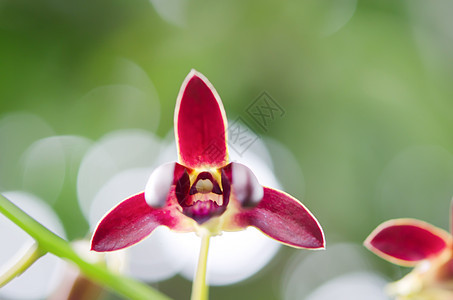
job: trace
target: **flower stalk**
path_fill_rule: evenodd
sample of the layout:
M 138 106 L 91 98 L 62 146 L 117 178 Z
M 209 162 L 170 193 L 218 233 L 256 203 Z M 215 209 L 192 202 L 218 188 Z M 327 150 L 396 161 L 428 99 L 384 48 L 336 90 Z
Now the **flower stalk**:
M 33 245 L 25 250 L 25 253 L 20 253 L 20 256 L 18 260 L 14 262 L 10 265 L 5 267 L 5 270 L 0 271 L 0 288 L 4 286 L 12 280 L 23 273 L 27 269 L 35 262 L 41 257 L 45 255 L 48 252 L 41 250 L 36 242 Z
M 209 245 L 211 236 L 210 232 L 206 230 L 207 231 L 203 231 L 201 238 L 201 244 L 199 256 L 198 264 L 195 276 L 193 283 L 192 290 L 191 300 L 208 300 L 208 286 L 206 283 L 206 278 L 207 262 Z

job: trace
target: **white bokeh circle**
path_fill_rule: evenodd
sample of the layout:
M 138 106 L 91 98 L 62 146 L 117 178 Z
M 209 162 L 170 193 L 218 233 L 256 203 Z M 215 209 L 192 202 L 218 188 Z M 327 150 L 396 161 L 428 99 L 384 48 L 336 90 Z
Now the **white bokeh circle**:
M 367 250 L 361 245 L 342 243 L 339 244 L 334 244 L 329 246 L 327 251 L 317 251 L 308 253 L 298 252 L 288 261 L 281 283 L 282 299 L 287 300 L 305 299 L 304 297 L 313 293 L 322 293 L 330 287 L 322 287 L 327 282 L 332 280 L 335 285 L 335 280 L 345 274 L 360 272 L 372 272 L 374 268 L 368 260 L 367 255 Z M 341 298 L 339 299 L 356 299 L 355 298 Z
M 150 167 L 153 163 L 160 149 L 160 142 L 153 134 L 143 130 L 131 130 L 121 130 L 112 132 L 106 135 L 93 145 L 84 156 L 80 165 L 77 181 L 77 189 L 79 204 L 84 216 L 89 220 L 90 212 L 90 208 L 94 199 L 101 188 L 113 177 L 120 172 L 133 168 L 143 168 Z
M 209 284 L 214 286 L 229 285 L 242 281 L 252 276 L 264 267 L 275 255 L 280 247 L 279 243 L 267 237 L 256 229 L 251 227 L 245 230 L 236 232 L 223 232 L 222 235 L 213 237 L 211 239 L 207 265 L 207 280 Z M 184 238 L 177 239 L 173 247 L 181 249 L 185 249 L 183 256 L 179 254 L 179 259 L 185 259 L 186 263 L 180 273 L 186 278 L 192 280 L 194 276 L 200 247 L 201 239 L 193 234 L 184 234 Z
M 340 300 L 391 300 L 385 293 L 385 288 L 387 281 L 381 276 L 375 273 L 362 271 L 363 272 L 353 272 L 342 275 L 328 281 L 316 289 L 304 299 L 309 300 L 329 300 L 333 299 Z

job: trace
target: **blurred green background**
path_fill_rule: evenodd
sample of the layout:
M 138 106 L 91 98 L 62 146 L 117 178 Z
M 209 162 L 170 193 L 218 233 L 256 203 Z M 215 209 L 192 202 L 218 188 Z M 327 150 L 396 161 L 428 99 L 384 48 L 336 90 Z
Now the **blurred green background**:
M 230 118 L 242 116 L 263 139 L 271 138 L 281 143 L 294 155 L 303 173 L 303 182 L 296 182 L 285 172 L 287 159 L 271 151 L 276 173 L 285 190 L 302 200 L 318 218 L 327 235 L 327 245 L 342 242 L 361 243 L 380 222 L 397 217 L 416 217 L 446 229 L 449 225 L 449 207 L 453 192 L 453 28 L 451 1 L 354 1 L 256 1 L 146 0 L 114 1 L 0 0 L 0 119 L 20 111 L 35 114 L 49 124 L 53 135 L 79 135 L 95 140 L 113 130 L 123 128 L 143 128 L 164 137 L 172 130 L 175 99 L 182 81 L 192 67 L 208 77 L 219 93 Z M 281 278 L 288 260 L 298 251 L 285 247 L 259 275 L 234 286 L 211 288 L 212 299 L 279 299 Z M 53 205 L 64 224 L 69 240 L 87 236 L 88 226 L 77 205 L 76 178 L 66 179 L 64 187 Z M 286 111 L 264 130 L 255 124 L 245 110 L 264 90 Z M 0 186 L 2 190 L 20 189 L 18 182 L 19 154 L 6 157 L 0 152 Z M 165 292 L 179 300 L 190 293 L 190 282 L 179 277 L 157 284 Z M 365 252 L 376 266 L 391 279 L 399 278 L 394 268 Z M 6 132 L 1 141 L 0 150 L 19 140 L 14 132 Z M 29 144 L 19 145 L 22 151 L 38 137 L 30 133 Z

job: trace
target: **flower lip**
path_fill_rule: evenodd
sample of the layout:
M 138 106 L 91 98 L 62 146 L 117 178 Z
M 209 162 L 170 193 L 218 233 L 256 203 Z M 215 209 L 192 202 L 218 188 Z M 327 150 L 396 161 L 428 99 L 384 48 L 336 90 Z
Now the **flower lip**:
M 191 183 L 190 176 L 186 169 L 180 178 L 176 180 L 175 193 L 176 197 L 184 215 L 193 219 L 198 223 L 201 224 L 209 220 L 210 218 L 218 216 L 224 213 L 229 202 L 230 190 L 230 185 L 229 181 L 222 177 L 222 189 L 219 184 L 219 183 L 211 173 L 207 171 L 200 172 L 193 183 Z
M 210 200 L 201 200 L 194 202 L 194 204 L 188 207 L 183 207 L 183 213 L 187 216 L 195 220 L 198 224 L 202 224 L 214 217 L 219 216 L 225 212 L 227 206 L 219 206 L 216 201 Z

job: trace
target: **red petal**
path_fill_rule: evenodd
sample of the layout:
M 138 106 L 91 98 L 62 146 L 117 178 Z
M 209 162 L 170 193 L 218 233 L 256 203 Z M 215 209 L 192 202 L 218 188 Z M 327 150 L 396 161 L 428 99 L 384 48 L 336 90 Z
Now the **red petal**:
M 264 195 L 262 200 L 255 208 L 243 211 L 236 216 L 237 225 L 244 227 L 249 226 L 253 226 L 259 229 L 265 234 L 278 241 L 293 247 L 315 249 L 320 249 L 325 247 L 325 241 L 322 229 L 318 222 L 308 209 L 297 200 L 286 193 L 269 188 L 264 187 Z
M 376 228 L 370 235 L 364 243 L 367 248 L 376 254 L 389 261 L 396 264 L 406 266 L 412 266 L 422 260 L 431 258 L 437 256 L 446 249 L 451 247 L 452 241 L 451 235 L 439 228 L 425 222 L 414 219 L 396 219 L 385 222 Z
M 224 166 L 228 160 L 226 141 L 226 118 L 222 102 L 214 88 L 208 80 L 201 74 L 192 70 L 185 79 L 178 96 L 175 111 L 175 133 L 180 161 L 183 165 L 193 168 L 198 168 L 203 166 L 218 167 Z
M 156 227 L 163 225 L 173 229 L 180 229 L 182 224 L 180 218 L 187 218 L 180 213 L 172 209 L 172 205 L 159 209 L 155 209 L 148 206 L 145 200 L 144 193 L 142 192 L 131 197 L 123 201 L 110 211 L 100 222 L 94 232 L 91 242 L 91 250 L 101 252 L 118 250 L 135 244 L 147 237 Z

